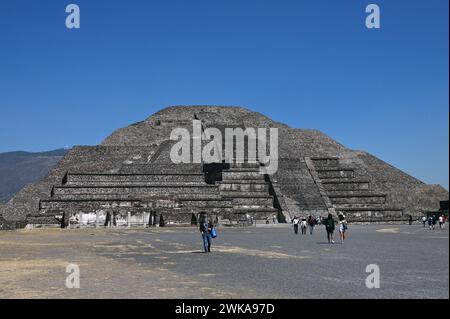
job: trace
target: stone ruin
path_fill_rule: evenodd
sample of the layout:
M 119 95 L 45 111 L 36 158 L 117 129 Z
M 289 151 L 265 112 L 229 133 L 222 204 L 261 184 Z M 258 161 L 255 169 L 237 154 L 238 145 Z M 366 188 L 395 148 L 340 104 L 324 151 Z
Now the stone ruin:
M 372 222 L 377 221 L 399 221 L 421 216 L 424 212 L 439 209 L 439 200 L 448 200 L 449 192 L 439 185 L 428 185 L 366 152 L 349 149 L 317 130 L 296 129 L 269 119 L 261 114 L 239 107 L 209 106 L 175 106 L 161 110 L 145 120 L 117 130 L 97 146 L 75 146 L 44 179 L 23 189 L 0 210 L 4 228 L 61 224 L 131 226 L 190 224 L 198 220 L 200 212 L 205 212 L 218 222 L 235 224 L 276 219 L 280 222 L 288 222 L 295 216 L 323 216 L 343 212 L 350 221 Z M 203 128 L 214 127 L 223 130 L 227 128 L 279 128 L 279 154 L 278 171 L 270 175 L 259 174 L 260 163 L 249 159 L 243 163 L 213 163 L 173 164 L 169 156 L 171 147 L 175 142 L 170 140 L 171 131 L 179 126 L 191 131 L 193 119 L 200 120 Z

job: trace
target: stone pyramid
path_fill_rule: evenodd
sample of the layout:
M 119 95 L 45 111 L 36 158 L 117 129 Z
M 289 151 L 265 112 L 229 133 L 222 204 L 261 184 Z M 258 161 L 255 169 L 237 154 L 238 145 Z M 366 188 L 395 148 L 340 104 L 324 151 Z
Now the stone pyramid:
M 377 221 L 406 220 L 410 215 L 418 217 L 425 211 L 438 210 L 440 200 L 448 200 L 448 191 L 438 185 L 428 185 L 366 152 L 349 149 L 317 130 L 296 129 L 274 121 L 259 113 L 240 107 L 210 106 L 173 106 L 161 110 L 145 120 L 115 131 L 98 146 L 75 146 L 47 176 L 39 182 L 25 187 L 0 210 L 0 214 L 5 222 L 20 228 L 29 225 L 59 224 L 62 218 L 73 223 L 103 225 L 111 222 L 117 225 L 147 225 L 158 224 L 163 220 L 165 224 L 188 224 L 198 219 L 200 212 L 205 212 L 217 220 L 233 223 L 276 219 L 281 222 L 290 221 L 293 216 L 322 215 L 344 213 L 350 221 Z M 169 138 L 173 128 L 185 128 L 191 132 L 193 119 L 200 120 L 203 128 L 215 127 L 222 131 L 226 128 L 278 128 L 279 142 L 278 170 L 273 174 L 259 174 L 260 164 L 256 162 L 207 164 L 203 163 L 173 164 L 169 155 L 174 142 Z

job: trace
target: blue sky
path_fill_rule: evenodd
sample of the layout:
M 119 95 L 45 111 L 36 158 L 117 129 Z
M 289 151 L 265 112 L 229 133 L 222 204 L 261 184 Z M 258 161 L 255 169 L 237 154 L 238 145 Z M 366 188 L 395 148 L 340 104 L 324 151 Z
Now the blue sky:
M 365 150 L 428 183 L 440 183 L 448 189 L 449 178 L 448 11 L 448 0 L 392 1 L 327 0 L 292 1 L 272 0 L 185 0 L 137 1 L 109 0 L 35 1 L 3 0 L 0 5 L 0 152 L 16 150 L 39 151 L 75 145 L 91 145 L 99 143 L 114 130 L 145 118 L 165 106 L 180 104 L 213 104 L 245 106 L 294 127 L 319 129 L 350 148 Z M 71 31 L 65 27 L 65 6 L 70 3 L 79 4 L 81 11 L 81 29 Z M 365 5 L 375 3 L 381 7 L 381 30 L 365 29 Z

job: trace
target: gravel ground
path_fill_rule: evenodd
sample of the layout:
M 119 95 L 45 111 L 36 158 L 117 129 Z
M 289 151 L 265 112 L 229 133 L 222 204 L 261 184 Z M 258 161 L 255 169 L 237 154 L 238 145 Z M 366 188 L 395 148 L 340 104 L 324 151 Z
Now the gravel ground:
M 108 229 L 78 229 L 62 230 L 58 229 L 22 230 L 14 232 L 0 232 L 0 298 L 409 298 L 449 298 L 449 234 L 448 229 L 428 230 L 419 225 L 350 225 L 348 238 L 344 244 L 328 244 L 323 226 L 319 226 L 312 235 L 295 235 L 289 224 L 275 227 L 235 228 L 219 228 L 219 235 L 213 242 L 212 253 L 206 254 L 201 252 L 201 237 L 196 228 Z M 65 284 L 67 275 L 66 266 L 70 263 L 78 264 L 80 271 L 80 289 L 68 289 Z M 380 288 L 368 289 L 365 283 L 367 275 L 366 268 L 368 264 L 377 264 L 380 270 Z

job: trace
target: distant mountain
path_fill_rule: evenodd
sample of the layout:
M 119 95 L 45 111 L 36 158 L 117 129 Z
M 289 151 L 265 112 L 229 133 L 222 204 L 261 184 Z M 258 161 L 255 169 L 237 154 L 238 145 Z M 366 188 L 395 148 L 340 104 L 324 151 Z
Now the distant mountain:
M 65 149 L 58 149 L 53 151 L 39 152 L 35 153 L 19 151 L 12 152 L 0 153 L 0 208 L 1 206 L 1 202 L 6 202 L 27 184 L 35 182 L 46 176 L 53 167 L 66 155 L 69 150 Z

